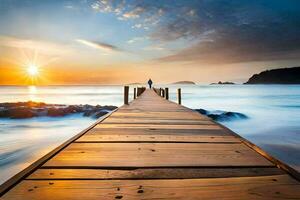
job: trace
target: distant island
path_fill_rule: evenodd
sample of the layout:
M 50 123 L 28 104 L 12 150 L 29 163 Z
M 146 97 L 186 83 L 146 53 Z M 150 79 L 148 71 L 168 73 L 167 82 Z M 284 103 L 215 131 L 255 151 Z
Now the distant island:
M 180 81 L 172 83 L 173 84 L 186 84 L 195 85 L 196 83 L 192 81 Z
M 134 83 L 129 83 L 126 85 L 144 85 L 142 83 L 136 82 Z
M 264 71 L 258 74 L 254 74 L 246 83 L 243 84 L 300 84 L 300 67 L 295 67 L 291 68 L 284 68 L 269 70 Z
M 217 85 L 215 84 L 224 85 L 232 85 L 236 83 L 231 82 L 226 82 L 228 81 L 224 82 L 219 81 L 218 83 L 212 83 L 209 85 Z

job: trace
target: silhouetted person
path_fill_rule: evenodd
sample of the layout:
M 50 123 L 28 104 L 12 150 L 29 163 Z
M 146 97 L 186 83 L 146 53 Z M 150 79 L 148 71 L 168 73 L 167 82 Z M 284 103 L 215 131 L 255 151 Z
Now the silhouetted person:
M 152 88 L 152 85 L 153 83 L 151 79 L 149 79 L 148 82 L 149 88 Z

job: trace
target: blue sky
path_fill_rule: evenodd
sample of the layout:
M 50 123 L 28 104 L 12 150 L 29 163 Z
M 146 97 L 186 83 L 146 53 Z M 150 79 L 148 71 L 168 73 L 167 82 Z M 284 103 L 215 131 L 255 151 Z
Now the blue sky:
M 127 0 L 4 0 L 0 0 L 0 60 L 0 66 L 8 65 L 6 60 L 15 60 L 21 48 L 30 56 L 37 52 L 40 58 L 40 64 L 48 62 L 44 60 L 56 60 L 47 67 L 55 68 L 72 67 L 77 70 L 87 69 L 107 70 L 111 68 L 122 69 L 133 67 L 138 67 L 139 73 L 143 78 L 157 74 L 160 69 L 163 74 L 156 79 L 174 80 L 168 76 L 168 72 L 172 72 L 173 79 L 181 79 L 185 78 L 181 73 L 183 69 L 189 69 L 190 73 L 187 78 L 201 82 L 201 80 L 210 81 L 206 76 L 220 69 L 220 79 L 232 80 L 245 78 L 255 71 L 282 66 L 287 67 L 298 65 L 300 56 L 300 1 L 294 0 L 195 0 L 159 0 L 155 1 Z M 205 77 L 198 76 L 194 73 L 204 74 Z M 126 80 L 133 79 L 128 76 Z M 234 74 L 233 70 L 239 72 Z M 250 66 L 245 69 L 245 65 Z

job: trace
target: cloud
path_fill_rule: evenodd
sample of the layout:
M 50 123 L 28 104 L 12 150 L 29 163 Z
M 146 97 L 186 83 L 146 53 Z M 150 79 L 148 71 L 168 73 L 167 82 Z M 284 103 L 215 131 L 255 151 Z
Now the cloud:
M 112 52 L 116 52 L 121 51 L 120 49 L 113 45 L 105 43 L 100 42 L 90 41 L 82 39 L 76 39 L 75 41 L 79 43 L 95 49 L 98 49 L 104 51 L 108 53 Z
M 139 18 L 141 13 L 145 12 L 145 9 L 141 7 L 136 7 L 136 8 L 128 12 L 125 12 L 122 16 L 124 17 L 122 18 L 128 19 L 133 18 L 131 19 Z
M 144 48 L 144 50 L 149 51 L 163 51 L 167 49 L 163 46 L 161 45 L 150 45 L 152 46 L 148 46 Z
M 127 43 L 131 44 L 141 41 L 147 40 L 150 38 L 146 37 L 136 37 L 134 38 L 133 38 L 127 41 Z
M 300 1 L 290 0 L 258 0 L 254 1 L 244 0 L 196 0 L 138 1 L 121 1 L 113 0 L 106 4 L 111 6 L 109 10 L 113 11 L 122 4 L 122 10 L 117 14 L 120 20 L 133 20 L 135 25 L 131 28 L 141 28 L 145 27 L 150 30 L 149 38 L 155 43 L 171 43 L 179 41 L 188 41 L 181 46 L 183 49 L 177 49 L 177 52 L 158 60 L 164 61 L 213 62 L 228 62 L 232 63 L 236 62 L 269 60 L 274 59 L 294 59 L 300 57 Z M 192 44 L 192 46 L 185 46 L 188 44 Z
M 168 42 L 180 39 L 192 39 L 195 43 L 191 46 L 187 47 L 180 51 L 159 59 L 159 61 L 183 61 L 203 63 L 231 63 L 291 59 L 299 59 L 300 53 L 300 2 L 292 1 L 256 1 L 252 3 L 248 1 L 227 1 L 227 6 L 224 0 L 217 0 L 212 2 L 210 1 L 202 2 L 201 6 L 197 6 L 197 17 L 191 19 L 185 16 L 176 18 L 158 29 L 151 34 L 152 38 L 164 42 Z
M 108 13 L 114 13 L 118 15 L 122 13 L 124 9 L 125 4 L 125 0 L 96 0 L 91 4 L 91 8 L 95 11 L 97 12 Z
M 128 2 L 124 0 L 96 0 L 91 4 L 91 8 L 95 11 L 97 12 L 108 13 L 112 13 L 116 15 L 118 19 L 122 21 L 135 20 L 136 24 L 131 27 L 134 28 L 142 28 L 148 31 L 149 27 L 149 26 L 153 26 L 157 24 L 160 20 L 160 18 L 164 13 L 164 12 L 163 8 L 159 8 L 154 4 L 150 1 L 128 1 Z
M 77 9 L 72 5 L 65 5 L 64 8 L 74 10 L 72 9 Z
M 25 49 L 33 51 L 37 51 L 41 54 L 49 55 L 54 56 L 59 56 L 63 54 L 74 52 L 74 50 L 70 45 L 57 43 L 45 41 L 29 39 L 20 38 L 0 35 L 0 47 L 6 47 L 20 49 L 24 50 Z
M 131 27 L 133 28 L 142 28 L 142 24 L 136 24 Z

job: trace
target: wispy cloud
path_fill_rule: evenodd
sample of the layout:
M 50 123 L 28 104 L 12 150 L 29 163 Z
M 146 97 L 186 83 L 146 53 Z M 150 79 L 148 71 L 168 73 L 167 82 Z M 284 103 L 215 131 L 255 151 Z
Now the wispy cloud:
M 142 41 L 148 40 L 150 38 L 148 37 L 135 37 L 131 39 L 126 42 L 130 44 L 136 43 Z
M 112 13 L 116 15 L 118 20 L 124 21 L 131 20 L 137 22 L 131 28 L 142 28 L 147 31 L 150 27 L 150 26 L 154 26 L 158 24 L 161 17 L 165 14 L 164 9 L 157 6 L 149 1 L 138 1 L 128 2 L 124 0 L 95 0 L 91 5 L 92 9 L 97 12 L 108 13 Z
M 128 19 L 132 19 L 139 18 L 141 13 L 145 12 L 145 9 L 141 7 L 136 7 L 136 8 L 130 11 L 123 13 L 123 18 Z
M 160 44 L 156 44 L 158 45 L 153 45 L 145 47 L 144 50 L 151 51 L 163 51 L 167 49 L 162 45 Z
M 76 39 L 76 43 L 77 42 L 84 45 L 92 48 L 101 50 L 107 52 L 105 53 L 117 52 L 122 51 L 119 48 L 113 45 L 107 43 L 91 41 L 83 39 Z
M 64 8 L 69 9 L 74 9 L 76 8 L 72 5 L 65 5 Z
M 29 39 L 20 38 L 0 35 L 0 47 L 16 48 L 17 49 L 37 51 L 41 54 L 43 54 L 55 56 L 59 56 L 63 54 L 74 52 L 74 50 L 70 45 L 57 43 L 45 41 Z
M 125 6 L 125 0 L 120 0 L 115 2 L 114 0 L 96 0 L 91 4 L 91 8 L 95 11 L 97 12 L 108 13 L 114 13 L 118 15 L 119 15 L 124 12 L 123 11 Z

